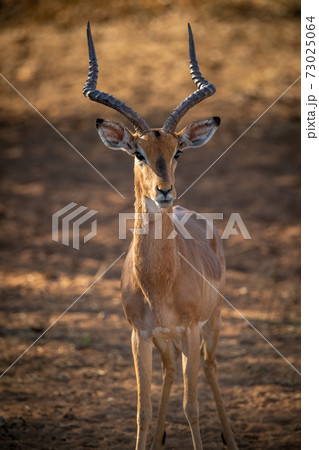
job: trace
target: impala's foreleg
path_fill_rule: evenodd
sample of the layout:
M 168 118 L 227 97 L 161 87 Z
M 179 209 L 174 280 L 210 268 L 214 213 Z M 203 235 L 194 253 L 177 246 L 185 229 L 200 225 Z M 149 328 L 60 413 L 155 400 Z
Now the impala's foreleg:
M 184 383 L 184 402 L 183 400 L 184 411 L 191 430 L 194 448 L 196 450 L 202 450 L 202 446 L 199 425 L 199 416 L 197 394 L 197 384 L 200 354 L 200 334 L 198 325 L 188 328 L 183 337 L 182 346 L 183 358 L 182 356 Z
M 139 335 L 137 330 L 133 329 L 132 334 L 132 348 L 134 360 L 137 383 L 138 404 L 137 405 L 137 431 L 136 450 L 145 450 L 146 444 L 147 434 L 151 420 L 152 415 L 151 394 L 152 364 L 152 341 L 145 339 Z
M 165 427 L 165 420 L 167 412 L 169 397 L 174 378 L 176 362 L 178 356 L 178 352 L 175 347 L 173 342 L 168 340 L 160 339 L 154 339 L 154 343 L 156 347 L 159 351 L 161 355 L 163 367 L 163 381 L 161 398 L 157 420 L 152 449 L 157 450 L 161 448 Z
M 202 331 L 203 341 L 201 350 L 204 360 L 204 364 L 205 374 L 212 391 L 215 401 L 221 425 L 222 433 L 228 449 L 231 450 L 238 450 L 226 413 L 219 387 L 217 375 L 217 371 L 215 357 L 215 351 L 219 336 L 220 326 L 221 320 L 218 312 L 216 315 L 211 317 L 210 321 L 203 327 Z

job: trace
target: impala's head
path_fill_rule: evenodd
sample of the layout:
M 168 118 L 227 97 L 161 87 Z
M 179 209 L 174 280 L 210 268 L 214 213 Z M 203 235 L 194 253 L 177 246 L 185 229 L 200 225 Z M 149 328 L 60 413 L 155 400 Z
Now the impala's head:
M 96 125 L 100 136 L 104 144 L 108 147 L 115 150 L 123 150 L 135 158 L 135 183 L 139 195 L 152 202 L 160 208 L 164 209 L 171 206 L 176 196 L 174 175 L 178 158 L 184 149 L 203 146 L 212 137 L 220 123 L 219 116 L 192 123 L 178 133 L 175 132 L 178 122 L 191 107 L 215 93 L 215 86 L 211 84 L 202 77 L 197 63 L 193 38 L 190 26 L 189 27 L 190 69 L 193 80 L 199 89 L 184 100 L 170 115 L 161 129 L 151 129 L 143 118 L 126 105 L 108 94 L 96 90 L 98 67 L 90 27 L 88 23 L 88 41 L 90 62 L 88 79 L 83 90 L 84 95 L 93 100 L 117 110 L 131 122 L 135 129 L 134 134 L 121 123 L 100 119 L 96 119 Z
M 169 133 L 162 130 L 151 130 L 147 133 L 141 136 L 137 133 L 133 134 L 122 124 L 101 119 L 97 119 L 96 124 L 100 137 L 106 146 L 115 150 L 120 149 L 125 151 L 135 158 L 135 182 L 140 195 L 155 202 L 158 207 L 163 208 L 170 207 L 176 197 L 174 173 L 177 165 L 177 160 L 184 149 L 191 147 L 198 147 L 206 143 L 211 137 L 216 130 L 220 122 L 220 118 L 214 117 L 215 118 L 199 121 L 191 124 L 179 133 Z

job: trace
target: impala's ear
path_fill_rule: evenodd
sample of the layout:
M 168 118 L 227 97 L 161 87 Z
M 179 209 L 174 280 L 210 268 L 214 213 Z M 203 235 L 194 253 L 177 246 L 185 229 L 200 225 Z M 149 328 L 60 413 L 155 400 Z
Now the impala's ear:
M 183 149 L 191 147 L 199 147 L 203 145 L 208 142 L 215 132 L 221 121 L 219 117 L 214 117 L 208 119 L 202 120 L 192 123 L 178 133 L 178 148 Z
M 96 121 L 96 126 L 101 139 L 106 146 L 112 149 L 121 149 L 126 151 L 132 155 L 135 151 L 135 145 L 133 136 L 129 130 L 124 126 L 120 123 L 101 119 L 97 118 Z

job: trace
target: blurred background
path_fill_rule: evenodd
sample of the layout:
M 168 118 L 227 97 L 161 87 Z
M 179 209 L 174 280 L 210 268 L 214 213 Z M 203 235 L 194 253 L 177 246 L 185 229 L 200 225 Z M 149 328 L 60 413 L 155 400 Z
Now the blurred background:
M 125 154 L 106 150 L 95 129 L 95 118 L 101 117 L 128 123 L 114 111 L 83 97 L 82 90 L 88 71 L 86 24 L 90 19 L 100 70 L 98 88 L 126 102 L 154 127 L 161 127 L 171 111 L 196 88 L 189 76 L 187 22 L 192 25 L 201 73 L 218 88 L 216 94 L 193 108 L 179 123 L 179 130 L 192 121 L 216 115 L 223 120 L 217 133 L 206 147 L 187 152 L 180 159 L 175 178 L 179 196 L 300 76 L 300 2 L 293 0 L 244 0 L 62 1 L 1 0 L 0 13 L 2 52 L 0 86 L 1 166 L 0 243 L 1 247 L 0 372 L 5 371 L 107 267 L 127 249 L 130 239 L 118 240 L 118 212 L 133 212 L 133 160 Z M 177 202 L 199 212 L 223 212 L 224 220 L 215 222 L 222 233 L 231 213 L 239 212 L 253 239 L 245 241 L 240 234 L 224 242 L 228 269 L 226 297 L 299 371 L 300 366 L 299 223 L 300 80 L 296 83 Z M 135 377 L 130 347 L 130 328 L 122 313 L 119 282 L 123 257 L 0 379 L 2 393 L 0 429 L 1 448 L 102 448 L 127 449 L 134 448 L 136 395 Z M 222 333 L 217 354 L 220 382 L 239 449 L 300 449 L 300 376 L 225 303 Z M 97 211 L 98 234 L 78 250 L 52 241 L 51 215 L 72 201 Z M 179 367 L 168 413 L 166 449 L 192 449 L 191 437 L 182 410 L 181 371 Z M 215 405 L 201 371 L 199 383 L 200 424 L 204 448 L 223 448 Z M 18 94 L 18 90 L 124 197 L 111 188 L 67 142 Z M 154 417 L 158 408 L 161 378 L 159 357 L 154 354 Z

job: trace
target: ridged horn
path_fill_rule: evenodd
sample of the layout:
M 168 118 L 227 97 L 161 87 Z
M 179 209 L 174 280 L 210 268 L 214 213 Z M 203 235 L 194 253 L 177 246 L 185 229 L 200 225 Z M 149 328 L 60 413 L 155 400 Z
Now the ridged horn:
M 141 136 L 146 134 L 151 131 L 149 126 L 145 120 L 123 102 L 120 101 L 111 95 L 100 91 L 96 89 L 98 77 L 98 65 L 94 45 L 89 22 L 87 23 L 87 33 L 89 56 L 89 71 L 87 80 L 83 88 L 83 94 L 91 100 L 105 105 L 116 110 L 129 120 L 134 127 L 137 133 Z
M 188 24 L 189 42 L 190 67 L 190 71 L 192 78 L 198 89 L 178 105 L 175 109 L 169 116 L 162 128 L 164 132 L 173 134 L 175 132 L 177 124 L 186 113 L 194 106 L 198 103 L 207 98 L 213 95 L 216 91 L 216 87 L 212 84 L 207 81 L 201 74 L 196 57 L 195 46 L 192 31 L 190 24 Z

